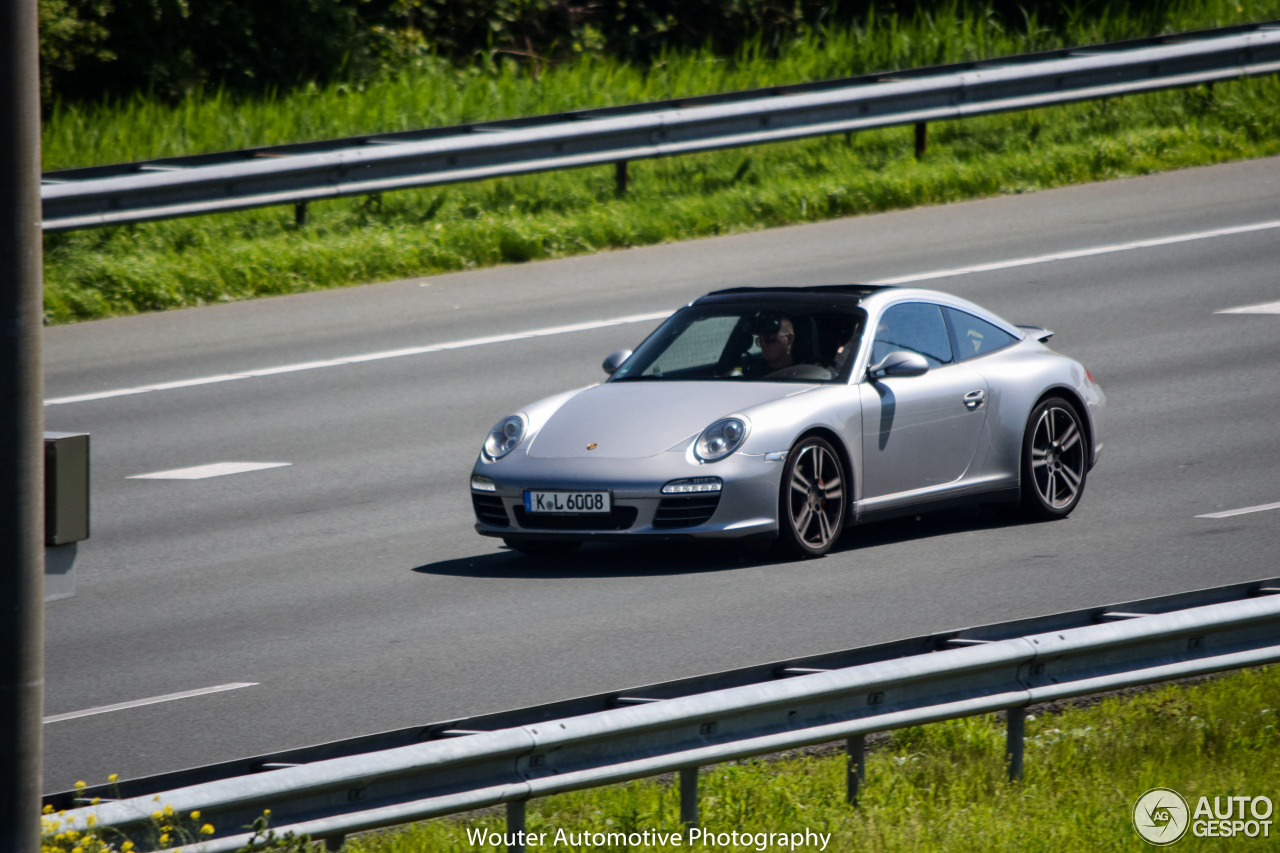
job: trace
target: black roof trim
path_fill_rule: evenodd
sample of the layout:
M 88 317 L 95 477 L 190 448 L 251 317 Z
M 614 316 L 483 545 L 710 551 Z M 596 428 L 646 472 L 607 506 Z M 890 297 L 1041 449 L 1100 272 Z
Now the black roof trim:
M 761 297 L 778 296 L 805 296 L 824 297 L 837 296 L 850 297 L 859 300 L 875 293 L 894 288 L 888 285 L 850 284 L 835 284 L 831 285 L 796 286 L 740 287 L 720 290 L 709 293 L 694 302 L 706 300 L 719 301 L 724 297 L 749 296 Z

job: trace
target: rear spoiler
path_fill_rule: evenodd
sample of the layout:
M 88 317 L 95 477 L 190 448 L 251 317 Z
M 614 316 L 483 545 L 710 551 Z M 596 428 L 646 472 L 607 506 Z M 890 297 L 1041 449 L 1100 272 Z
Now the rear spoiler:
M 1054 335 L 1054 332 L 1039 326 L 1031 325 L 1023 325 L 1019 324 L 1018 328 L 1024 331 L 1028 337 L 1034 338 L 1041 342 L 1046 341 Z

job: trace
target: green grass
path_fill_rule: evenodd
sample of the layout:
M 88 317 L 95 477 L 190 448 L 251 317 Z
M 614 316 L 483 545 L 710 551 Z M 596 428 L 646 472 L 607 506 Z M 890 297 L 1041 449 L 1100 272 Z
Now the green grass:
M 917 163 L 907 127 L 631 164 L 631 192 L 616 198 L 612 168 L 593 168 L 311 204 L 309 225 L 296 228 L 290 207 L 48 235 L 45 242 L 46 319 L 55 323 L 310 290 L 664 242 L 1269 155 L 1280 153 L 1280 83 L 1271 78 L 931 125 L 928 155 Z M 1170 5 L 1159 18 L 1077 15 L 1059 32 L 1026 20 L 1014 27 L 957 6 L 952 13 L 906 20 L 875 18 L 865 26 L 837 33 L 810 33 L 770 59 L 754 44 L 730 59 L 703 53 L 667 56 L 647 71 L 596 57 L 536 70 L 510 62 L 461 70 L 427 59 L 375 81 L 306 90 L 240 103 L 222 93 L 193 97 L 173 108 L 148 99 L 91 107 L 53 104 L 44 132 L 45 170 L 552 112 L 821 79 L 865 72 L 989 57 L 1170 31 L 1280 18 L 1280 0 L 1243 6 L 1212 0 Z
M 1199 797 L 1266 796 L 1280 809 L 1280 667 L 1244 671 L 1199 684 L 1165 686 L 1146 693 L 1028 717 L 1024 781 L 1008 784 L 1003 765 L 1004 726 L 988 715 L 900 730 L 870 752 L 858 809 L 844 803 L 845 758 L 839 754 L 752 761 L 704 768 L 699 780 L 702 828 L 719 833 L 830 833 L 829 851 L 958 851 L 1022 853 L 1148 849 L 1133 830 L 1130 813 L 1139 796 L 1155 786 L 1177 790 L 1195 811 Z M 678 789 L 668 781 L 644 780 L 623 785 L 554 796 L 528 803 L 527 828 L 529 832 L 568 833 L 680 831 Z M 467 829 L 504 832 L 502 816 L 490 813 L 468 820 L 442 819 L 347 839 L 347 853 L 418 853 L 422 851 L 498 851 L 506 848 L 469 844 Z M 1276 825 L 1269 839 L 1184 837 L 1174 849 L 1260 851 L 1275 846 Z M 673 846 L 551 846 L 540 849 L 605 851 L 679 849 Z M 758 844 L 739 845 L 702 850 L 758 850 Z

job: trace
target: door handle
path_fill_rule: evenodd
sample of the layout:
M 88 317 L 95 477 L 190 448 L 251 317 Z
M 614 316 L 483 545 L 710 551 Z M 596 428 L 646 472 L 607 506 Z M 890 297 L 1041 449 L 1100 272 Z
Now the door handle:
M 964 395 L 964 403 L 967 408 L 971 410 L 976 410 L 982 407 L 985 402 L 985 392 L 979 389 L 971 391 Z

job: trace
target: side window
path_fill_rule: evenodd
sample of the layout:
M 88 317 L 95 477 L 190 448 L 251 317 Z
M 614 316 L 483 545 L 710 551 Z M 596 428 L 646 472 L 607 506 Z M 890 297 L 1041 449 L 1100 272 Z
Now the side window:
M 948 314 L 954 331 L 958 349 L 957 357 L 961 361 L 991 353 L 1017 342 L 1018 338 L 987 322 L 970 314 L 955 309 L 947 308 Z
M 953 360 L 952 349 L 940 306 L 926 303 L 902 303 L 891 307 L 882 315 L 878 323 L 873 342 L 871 358 L 873 365 L 892 351 L 906 351 L 918 353 L 924 356 L 931 366 L 950 364 Z

